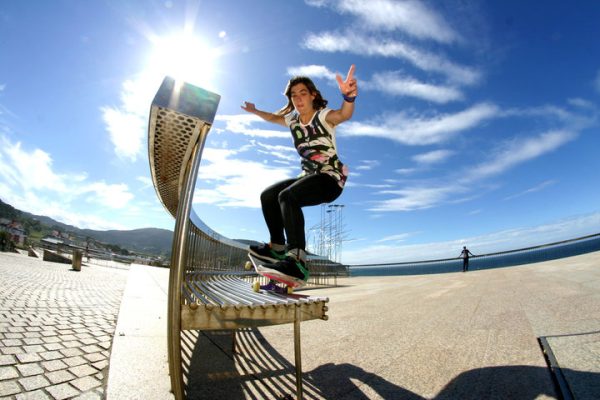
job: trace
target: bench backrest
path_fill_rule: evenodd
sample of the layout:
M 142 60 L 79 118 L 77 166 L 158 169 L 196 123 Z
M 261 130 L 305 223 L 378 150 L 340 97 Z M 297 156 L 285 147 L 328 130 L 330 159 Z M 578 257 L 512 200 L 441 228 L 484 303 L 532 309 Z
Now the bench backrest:
M 192 200 L 203 148 L 214 119 L 220 99 L 220 95 L 166 77 L 154 98 L 150 112 L 148 145 L 151 176 L 158 196 L 165 208 L 176 219 L 172 249 L 168 296 L 168 352 L 172 389 L 177 399 L 183 398 L 184 389 L 183 372 L 183 331 L 187 329 L 237 329 L 241 327 L 269 325 L 294 322 L 295 337 L 299 338 L 299 325 L 302 320 L 317 319 L 326 319 L 327 298 L 307 297 L 289 298 L 253 292 L 249 284 L 229 275 L 247 275 L 252 273 L 243 269 L 247 258 L 247 245 L 229 239 L 210 229 L 193 211 Z M 330 274 L 320 274 L 316 265 L 311 267 L 314 284 L 326 284 L 332 278 Z

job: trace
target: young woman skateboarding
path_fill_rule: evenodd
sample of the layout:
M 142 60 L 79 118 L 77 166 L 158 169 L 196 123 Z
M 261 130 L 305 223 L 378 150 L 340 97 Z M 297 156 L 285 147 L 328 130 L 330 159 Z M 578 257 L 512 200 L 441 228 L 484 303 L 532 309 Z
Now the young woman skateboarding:
M 294 145 L 301 158 L 302 173 L 296 178 L 284 180 L 265 189 L 261 195 L 262 210 L 270 235 L 270 243 L 250 246 L 249 250 L 251 254 L 270 263 L 269 267 L 287 276 L 307 281 L 309 274 L 306 264 L 304 221 L 302 207 L 330 203 L 340 196 L 348 175 L 347 168 L 338 158 L 335 140 L 335 127 L 341 123 L 350 119 L 353 115 L 357 93 L 357 82 L 354 76 L 355 66 L 352 64 L 345 80 L 338 74 L 336 78 L 343 100 L 340 109 L 334 110 L 326 107 L 328 102 L 308 77 L 301 76 L 290 79 L 284 92 L 288 100 L 287 106 L 274 113 L 258 110 L 253 103 L 245 102 L 241 109 L 258 116 L 266 121 L 289 127 L 292 135 Z

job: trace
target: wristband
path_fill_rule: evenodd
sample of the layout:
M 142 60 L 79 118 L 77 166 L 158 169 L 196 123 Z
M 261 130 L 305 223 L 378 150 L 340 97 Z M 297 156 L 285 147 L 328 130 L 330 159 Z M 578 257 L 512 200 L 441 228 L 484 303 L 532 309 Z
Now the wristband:
M 348 96 L 344 94 L 342 94 L 342 96 L 344 100 L 345 101 L 351 103 L 355 102 L 357 96 L 351 97 Z

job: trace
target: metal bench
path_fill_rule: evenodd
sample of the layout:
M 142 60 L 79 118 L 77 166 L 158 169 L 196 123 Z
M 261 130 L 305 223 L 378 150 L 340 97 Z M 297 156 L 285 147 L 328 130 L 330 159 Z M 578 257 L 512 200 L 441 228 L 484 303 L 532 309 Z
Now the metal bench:
M 204 144 L 217 110 L 221 96 L 183 82 L 166 77 L 154 98 L 150 111 L 148 144 L 151 174 L 158 197 L 166 209 L 175 219 L 168 297 L 168 347 L 171 387 L 176 399 L 186 398 L 187 373 L 190 356 L 184 330 L 232 330 L 235 338 L 235 331 L 240 329 L 288 323 L 293 323 L 296 376 L 296 397 L 302 399 L 302 380 L 300 326 L 301 321 L 326 318 L 328 298 L 253 292 L 249 279 L 253 276 L 243 268 L 247 257 L 247 246 L 224 237 L 206 226 L 192 208 L 192 199 Z

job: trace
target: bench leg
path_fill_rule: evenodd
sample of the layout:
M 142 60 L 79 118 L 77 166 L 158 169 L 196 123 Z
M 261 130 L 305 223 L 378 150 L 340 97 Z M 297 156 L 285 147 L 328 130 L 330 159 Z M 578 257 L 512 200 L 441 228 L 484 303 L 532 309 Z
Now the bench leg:
M 236 339 L 237 329 L 233 329 L 232 332 L 232 354 L 235 354 L 236 352 Z
M 294 347 L 296 370 L 296 377 L 297 399 L 301 400 L 303 398 L 302 375 L 301 350 L 300 330 L 301 322 L 301 318 L 300 307 L 296 306 L 295 309 L 294 334 Z

